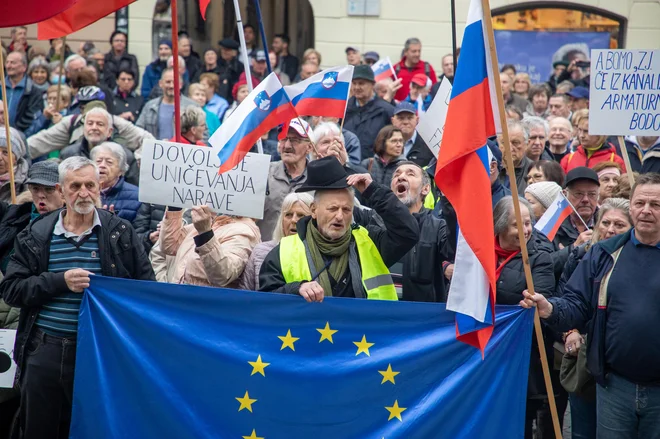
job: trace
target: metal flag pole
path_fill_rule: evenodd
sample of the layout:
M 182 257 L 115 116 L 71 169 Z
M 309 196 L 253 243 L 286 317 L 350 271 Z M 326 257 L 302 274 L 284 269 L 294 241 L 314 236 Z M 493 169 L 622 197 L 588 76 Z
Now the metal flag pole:
M 174 94 L 174 110 L 175 140 L 177 143 L 181 143 L 180 96 L 181 89 L 180 85 L 179 64 L 178 35 L 178 21 L 177 0 L 172 0 L 171 4 L 172 26 L 172 41 L 173 63 L 173 73 L 175 93 Z
M 452 53 L 454 68 L 454 75 L 457 68 L 457 54 L 456 56 L 457 48 L 457 40 L 456 33 L 457 35 L 456 27 L 455 4 L 455 0 L 451 0 L 450 4 L 452 31 Z
M 484 24 L 487 35 L 487 39 L 491 60 L 491 68 L 493 72 L 493 78 L 495 85 L 495 93 L 499 110 L 499 117 L 502 128 L 503 146 L 505 147 L 504 156 L 512 194 L 515 218 L 518 226 L 518 233 L 525 276 L 528 290 L 531 294 L 535 294 L 533 280 L 523 228 L 520 203 L 509 139 L 504 102 L 501 88 L 499 87 L 500 81 L 496 49 L 495 48 L 494 35 L 489 0 L 481 0 Z M 534 307 L 534 326 L 542 368 L 556 439 L 561 439 L 562 436 L 552 384 L 538 309 Z
M 263 20 L 260 5 L 260 0 L 254 0 L 258 23 L 261 37 L 262 43 L 266 57 L 267 68 L 269 74 L 273 72 L 273 67 L 271 64 L 269 56 L 269 52 Z
M 14 167 L 13 152 L 11 146 L 11 131 L 9 121 L 9 114 L 7 96 L 6 87 L 5 68 L 4 51 L 1 46 L 1 39 L 0 42 L 0 72 L 2 92 L 2 103 L 4 111 L 4 121 L 6 136 L 6 145 L 8 154 L 10 185 L 11 203 L 16 205 L 16 193 L 15 184 Z
M 241 17 L 239 1 L 237 0 L 233 0 L 236 17 L 237 25 L 239 36 L 240 44 L 243 55 L 243 62 L 245 75 L 248 88 L 249 92 L 253 92 L 253 86 L 251 73 L 250 69 L 250 65 L 247 53 L 247 48 L 245 40 L 243 25 Z M 257 144 L 258 153 L 263 155 L 263 147 L 261 139 L 258 139 Z

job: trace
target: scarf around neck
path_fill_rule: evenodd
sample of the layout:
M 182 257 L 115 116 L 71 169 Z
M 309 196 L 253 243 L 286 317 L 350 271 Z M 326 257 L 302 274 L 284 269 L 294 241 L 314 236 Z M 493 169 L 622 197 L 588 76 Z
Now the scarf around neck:
M 506 264 L 512 260 L 515 256 L 519 254 L 521 250 L 514 250 L 512 251 L 503 249 L 500 245 L 499 239 L 496 235 L 495 240 L 495 245 L 496 263 L 501 259 L 504 261 L 496 267 L 496 279 L 499 279 L 502 271 Z
M 352 235 L 349 229 L 345 235 L 338 240 L 332 241 L 322 235 L 314 223 L 314 221 L 309 221 L 307 225 L 306 241 L 315 270 L 319 274 L 317 280 L 324 290 L 324 296 L 332 296 L 332 287 L 329 275 L 337 282 L 341 279 L 348 268 L 349 258 L 349 249 Z M 326 263 L 323 256 L 332 258 L 329 268 L 325 270 Z

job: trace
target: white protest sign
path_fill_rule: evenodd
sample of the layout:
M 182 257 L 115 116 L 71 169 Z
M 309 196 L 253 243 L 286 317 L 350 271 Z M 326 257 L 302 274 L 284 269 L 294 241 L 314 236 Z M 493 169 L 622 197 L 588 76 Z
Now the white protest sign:
M 143 141 L 140 170 L 139 201 L 175 207 L 191 207 L 205 204 L 218 213 L 262 219 L 269 171 L 270 155 L 249 153 L 234 169 L 222 174 L 217 174 L 220 164 L 216 150 L 209 147 L 182 144 L 152 139 Z
M 437 159 L 440 147 L 444 130 L 445 122 L 452 90 L 452 86 L 448 80 L 444 78 L 433 101 L 426 112 L 420 116 L 420 120 L 417 129 L 418 135 L 420 135 Z
M 628 135 L 657 136 L 660 131 L 660 50 L 622 49 L 618 50 L 591 50 L 589 133 L 593 135 Z
M 16 364 L 13 360 L 12 356 L 14 348 L 16 334 L 16 330 L 0 329 L 0 388 L 12 388 L 14 384 L 14 380 L 16 372 Z

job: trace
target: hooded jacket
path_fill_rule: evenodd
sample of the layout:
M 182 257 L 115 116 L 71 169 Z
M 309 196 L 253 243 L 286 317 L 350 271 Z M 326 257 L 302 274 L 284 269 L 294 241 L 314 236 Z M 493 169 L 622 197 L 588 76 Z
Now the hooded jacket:
M 623 160 L 617 153 L 615 146 L 610 143 L 605 142 L 600 148 L 592 153 L 590 157 L 583 146 L 579 145 L 575 151 L 568 154 L 562 159 L 560 163 L 565 173 L 577 167 L 587 167 L 591 168 L 599 163 L 612 161 L 618 163 L 621 167 L 623 172 L 625 172 L 625 165 Z
M 239 277 L 243 272 L 253 249 L 260 241 L 260 235 L 259 230 L 252 219 L 246 218 L 232 218 L 229 223 L 218 222 L 219 216 L 212 222 L 212 230 L 206 234 L 199 235 L 193 224 L 183 226 L 183 211 L 177 211 L 166 211 L 163 221 L 159 240 L 163 252 L 167 255 L 176 257 L 174 264 L 175 269 L 174 282 L 182 284 L 221 287 L 235 287 Z

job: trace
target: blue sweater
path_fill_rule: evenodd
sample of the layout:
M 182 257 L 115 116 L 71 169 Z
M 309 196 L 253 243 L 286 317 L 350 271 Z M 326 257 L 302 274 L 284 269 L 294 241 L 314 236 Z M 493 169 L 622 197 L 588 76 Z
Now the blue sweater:
M 135 218 L 140 207 L 141 203 L 138 199 L 139 191 L 138 187 L 129 183 L 125 182 L 124 177 L 120 177 L 117 183 L 111 188 L 101 193 L 101 198 L 102 204 L 109 206 L 114 205 L 114 210 L 120 218 L 124 219 L 132 223 Z

